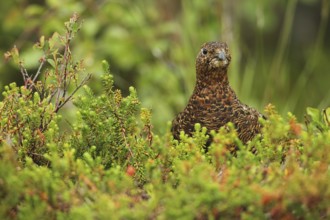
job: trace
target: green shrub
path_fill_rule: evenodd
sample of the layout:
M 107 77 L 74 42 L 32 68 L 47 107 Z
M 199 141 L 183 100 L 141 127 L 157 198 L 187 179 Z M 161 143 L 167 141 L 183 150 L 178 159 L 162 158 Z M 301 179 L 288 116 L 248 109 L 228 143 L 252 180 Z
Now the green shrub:
M 214 140 L 206 153 L 204 146 L 207 140 L 206 130 L 196 123 L 194 137 L 189 137 L 182 132 L 180 142 L 173 139 L 167 125 L 167 132 L 163 137 L 152 134 L 151 112 L 141 106 L 134 88 L 129 88 L 130 94 L 124 98 L 119 91 L 113 88 L 113 80 L 108 64 L 104 60 L 103 91 L 98 96 L 85 84 L 89 76 L 79 81 L 80 73 L 83 69 L 82 62 L 76 62 L 68 54 L 70 42 L 79 29 L 78 22 L 75 15 L 66 26 L 68 31 L 63 35 L 56 34 L 48 40 L 42 40 L 37 46 L 44 51 L 43 65 L 48 64 L 46 69 L 40 68 L 41 79 L 30 76 L 24 71 L 24 64 L 20 61 L 25 84 L 21 88 L 12 83 L 3 93 L 5 98 L 0 104 L 1 133 L 0 162 L 0 219 L 7 219 L 117 219 L 303 219 L 325 219 L 329 217 L 330 185 L 329 176 L 330 148 L 329 109 L 322 112 L 316 109 L 307 108 L 306 126 L 299 123 L 291 113 L 284 117 L 280 116 L 271 104 L 264 109 L 269 119 L 262 121 L 264 127 L 262 133 L 246 146 L 240 142 L 232 125 L 212 133 Z M 61 122 L 68 114 L 60 115 L 60 109 L 74 98 L 76 116 L 70 128 L 62 132 Z M 234 156 L 228 146 L 236 144 L 239 149 Z M 19 60 L 18 51 L 15 49 L 7 54 Z M 81 87 L 83 91 L 78 95 L 74 95 Z

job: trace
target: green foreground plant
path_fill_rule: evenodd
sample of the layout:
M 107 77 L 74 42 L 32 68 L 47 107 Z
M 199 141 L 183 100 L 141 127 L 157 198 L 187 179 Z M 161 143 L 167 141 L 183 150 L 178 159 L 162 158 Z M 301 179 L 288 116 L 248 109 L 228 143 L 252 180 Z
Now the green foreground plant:
M 307 109 L 306 126 L 300 124 L 291 113 L 282 118 L 270 104 L 265 110 L 269 120 L 261 121 L 264 125 L 263 132 L 246 146 L 240 142 L 232 125 L 212 133 L 214 140 L 206 153 L 204 147 L 207 140 L 206 130 L 197 124 L 193 138 L 182 134 L 180 143 L 173 139 L 169 131 L 162 137 L 152 134 L 151 115 L 149 110 L 141 107 L 134 88 L 129 88 L 130 94 L 124 98 L 119 91 L 113 88 L 113 80 L 108 63 L 103 61 L 103 92 L 97 96 L 86 84 L 89 75 L 84 73 L 83 62 L 75 62 L 70 51 L 70 43 L 80 27 L 76 15 L 66 24 L 67 30 L 65 35 L 56 34 L 48 40 L 41 39 L 37 47 L 44 51 L 40 69 L 33 77 L 27 73 L 16 49 L 5 55 L 15 57 L 19 63 L 25 84 L 21 87 L 11 83 L 4 92 L 4 99 L 0 104 L 0 219 L 40 219 L 46 216 L 50 219 L 181 219 L 317 219 L 329 217 L 330 185 L 329 177 L 330 149 L 330 110 L 321 111 L 311 108 Z M 58 111 L 72 99 L 81 87 L 83 91 L 72 100 L 76 108 L 76 117 L 69 131 L 61 132 L 59 124 L 62 118 Z M 234 143 L 240 148 L 234 157 L 226 147 Z

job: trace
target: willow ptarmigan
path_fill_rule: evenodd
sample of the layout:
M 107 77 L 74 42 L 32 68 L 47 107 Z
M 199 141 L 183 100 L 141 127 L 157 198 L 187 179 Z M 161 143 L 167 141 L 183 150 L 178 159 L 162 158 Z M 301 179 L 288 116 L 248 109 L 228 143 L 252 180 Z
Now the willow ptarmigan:
M 256 110 L 242 103 L 230 86 L 228 81 L 227 70 L 231 60 L 227 44 L 218 42 L 209 42 L 202 45 L 201 49 L 196 58 L 196 84 L 192 95 L 186 107 L 172 122 L 172 133 L 175 139 L 179 139 L 180 131 L 183 131 L 190 136 L 194 130 L 194 124 L 199 123 L 209 131 L 212 130 L 218 131 L 219 128 L 225 125 L 229 122 L 232 122 L 237 130 L 238 136 L 243 143 L 246 143 L 253 138 L 256 134 L 260 132 L 261 128 L 258 118 L 264 116 Z

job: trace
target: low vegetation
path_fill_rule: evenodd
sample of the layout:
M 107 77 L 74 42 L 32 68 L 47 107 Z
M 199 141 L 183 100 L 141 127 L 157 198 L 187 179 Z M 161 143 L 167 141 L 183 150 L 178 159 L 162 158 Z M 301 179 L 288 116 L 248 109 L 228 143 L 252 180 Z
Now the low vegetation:
M 152 128 L 152 112 L 141 105 L 137 96 L 137 92 L 133 87 L 129 88 L 129 95 L 123 96 L 120 91 L 115 89 L 109 65 L 106 61 L 102 62 L 104 72 L 102 77 L 103 91 L 98 95 L 87 85 L 91 75 L 86 73 L 82 61 L 76 61 L 70 50 L 70 44 L 81 27 L 74 15 L 66 25 L 66 31 L 63 35 L 56 33 L 48 40 L 42 37 L 35 47 L 43 52 L 38 71 L 34 75 L 27 72 L 16 48 L 6 54 L 7 59 L 11 58 L 19 64 L 25 85 L 19 86 L 13 83 L 5 87 L 0 107 L 0 219 L 7 219 L 59 219 L 243 219 L 327 219 L 330 215 L 330 175 L 329 171 L 330 157 L 330 111 L 308 108 L 304 123 L 298 122 L 290 112 L 285 117 L 278 114 L 274 106 L 269 105 L 264 109 L 268 119 L 263 121 L 263 132 L 247 145 L 243 145 L 237 137 L 232 125 L 212 133 L 214 141 L 206 152 L 204 145 L 207 139 L 205 128 L 196 124 L 194 136 L 190 138 L 182 133 L 180 142 L 173 140 L 168 127 L 166 135 L 159 136 L 154 134 Z M 240 149 L 233 155 L 227 147 L 233 143 Z M 62 112 L 73 108 L 74 116 Z

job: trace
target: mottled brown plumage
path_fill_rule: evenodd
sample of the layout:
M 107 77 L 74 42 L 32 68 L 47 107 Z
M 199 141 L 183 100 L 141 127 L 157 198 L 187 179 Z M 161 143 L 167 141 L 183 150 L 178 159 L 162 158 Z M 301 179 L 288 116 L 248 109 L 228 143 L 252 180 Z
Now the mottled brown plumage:
M 191 135 L 194 130 L 194 124 L 199 123 L 209 130 L 216 130 L 230 122 L 234 124 L 240 138 L 243 143 L 245 143 L 252 139 L 261 130 L 261 126 L 258 120 L 259 117 L 264 117 L 258 111 L 240 102 L 232 88 L 230 86 L 228 81 L 227 70 L 230 63 L 231 59 L 226 43 L 212 42 L 203 44 L 196 58 L 196 83 L 194 91 L 187 105 L 183 111 L 179 113 L 172 123 L 172 132 L 175 139 L 179 139 L 180 131 L 184 130 L 186 134 Z

